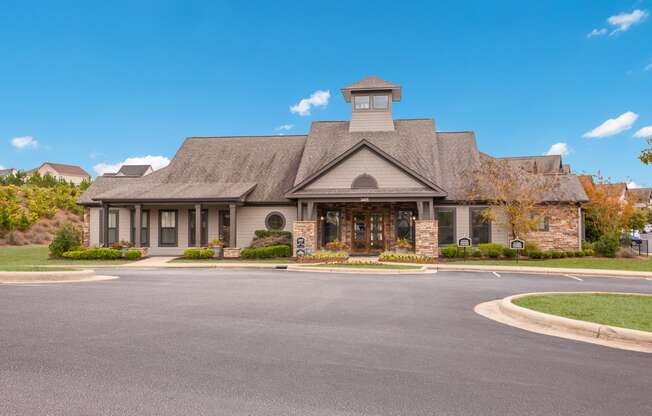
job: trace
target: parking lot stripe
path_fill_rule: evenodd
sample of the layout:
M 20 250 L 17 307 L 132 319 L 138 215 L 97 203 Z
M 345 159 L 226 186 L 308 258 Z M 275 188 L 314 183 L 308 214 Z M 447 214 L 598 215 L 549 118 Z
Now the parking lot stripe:
M 563 276 L 568 277 L 579 281 L 583 281 L 584 280 L 580 278 L 569 274 L 566 274 Z
M 492 272 L 495 277 L 501 277 L 501 275 L 500 274 L 496 272 Z

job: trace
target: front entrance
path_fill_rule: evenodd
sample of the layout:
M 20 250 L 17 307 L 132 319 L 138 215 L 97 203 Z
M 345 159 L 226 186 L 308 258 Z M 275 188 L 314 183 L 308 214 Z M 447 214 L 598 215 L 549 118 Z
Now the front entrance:
M 386 223 L 388 220 L 386 214 L 381 211 L 357 210 L 353 212 L 351 253 L 359 255 L 376 255 L 382 253 L 386 248 Z

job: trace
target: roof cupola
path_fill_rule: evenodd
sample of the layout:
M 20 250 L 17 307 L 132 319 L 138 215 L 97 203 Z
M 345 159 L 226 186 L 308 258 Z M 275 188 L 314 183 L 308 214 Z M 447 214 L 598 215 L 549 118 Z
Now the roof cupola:
M 342 94 L 346 102 L 350 102 L 352 110 L 351 121 L 349 127 L 349 132 L 382 131 L 394 131 L 394 125 L 392 115 L 392 103 L 401 100 L 401 86 L 381 79 L 375 76 L 371 76 L 341 89 Z

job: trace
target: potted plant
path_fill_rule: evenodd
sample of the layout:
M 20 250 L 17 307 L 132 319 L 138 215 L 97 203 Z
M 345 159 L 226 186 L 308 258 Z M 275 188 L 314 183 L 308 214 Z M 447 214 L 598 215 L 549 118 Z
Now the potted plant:
M 129 242 L 122 240 L 121 241 L 113 243 L 110 248 L 116 249 L 121 251 L 123 257 L 127 250 L 133 246 L 133 244 Z
M 408 240 L 404 238 L 397 240 L 394 245 L 395 250 L 397 253 L 404 254 L 408 253 L 412 248 L 412 243 Z
M 208 245 L 208 247 L 214 250 L 214 258 L 222 258 L 223 256 L 223 251 L 224 243 L 218 239 L 216 239 L 211 241 Z

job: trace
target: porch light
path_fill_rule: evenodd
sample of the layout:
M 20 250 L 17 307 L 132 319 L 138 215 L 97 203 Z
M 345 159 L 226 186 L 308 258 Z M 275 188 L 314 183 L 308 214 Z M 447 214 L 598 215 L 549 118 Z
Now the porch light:
M 321 221 L 324 221 L 325 219 L 324 215 L 323 217 L 322 215 L 320 218 Z

